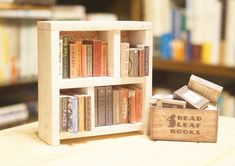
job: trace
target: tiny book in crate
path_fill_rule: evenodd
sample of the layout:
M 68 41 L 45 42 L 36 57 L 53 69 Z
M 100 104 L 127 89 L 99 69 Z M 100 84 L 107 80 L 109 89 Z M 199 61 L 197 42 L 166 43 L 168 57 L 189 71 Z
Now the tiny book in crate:
M 217 100 L 221 93 L 223 88 L 220 86 L 201 78 L 191 74 L 188 85 L 186 85 L 175 91 L 173 95 L 158 95 L 153 96 L 150 100 L 151 109 L 151 113 L 150 138 L 154 140 L 169 140 L 184 141 L 207 142 L 217 142 L 218 115 Z

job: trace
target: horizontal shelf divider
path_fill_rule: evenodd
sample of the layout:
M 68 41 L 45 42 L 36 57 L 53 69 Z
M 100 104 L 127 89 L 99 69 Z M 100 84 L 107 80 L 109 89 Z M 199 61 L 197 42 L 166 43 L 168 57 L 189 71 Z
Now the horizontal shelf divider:
M 75 88 L 79 87 L 79 88 L 96 86 L 100 86 L 115 85 L 132 84 L 136 84 L 143 83 L 146 81 L 146 77 L 129 77 L 125 78 L 117 77 L 86 77 L 88 78 L 84 78 L 66 79 L 62 79 L 60 82 L 60 89 L 66 89 Z
M 139 123 L 130 124 L 130 123 L 125 124 L 121 124 L 108 126 L 102 126 L 93 128 L 92 131 L 85 131 L 79 132 L 75 134 L 74 133 L 64 132 L 60 133 L 60 138 L 61 140 L 65 139 L 74 138 L 78 138 L 94 136 L 103 135 L 114 134 L 127 132 L 138 131 L 142 131 L 144 126 L 145 125 L 141 122 L 137 122 Z

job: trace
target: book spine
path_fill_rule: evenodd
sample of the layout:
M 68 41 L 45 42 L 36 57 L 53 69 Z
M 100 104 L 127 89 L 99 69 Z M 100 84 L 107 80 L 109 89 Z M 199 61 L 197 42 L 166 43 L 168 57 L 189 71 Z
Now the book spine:
M 142 48 L 138 50 L 139 57 L 138 55 L 139 59 L 138 60 L 138 75 L 139 77 L 143 77 L 144 75 L 144 67 L 145 61 L 144 63 L 145 57 L 144 53 L 145 54 L 144 48 L 143 50 Z
M 120 120 L 119 121 L 120 117 L 119 119 L 120 105 L 120 90 L 116 89 L 114 89 L 113 92 L 113 124 L 119 124 Z
M 93 76 L 98 77 L 96 76 L 101 76 L 101 41 L 97 40 L 94 40 L 93 43 Z
M 149 46 L 144 46 L 144 52 L 145 50 L 144 55 L 144 59 L 145 57 L 144 62 L 145 62 L 144 65 L 144 76 L 148 76 L 149 74 Z
M 78 125 L 79 127 L 79 131 L 84 131 L 85 129 L 85 123 L 84 125 L 85 117 L 85 113 L 84 100 L 84 96 L 78 96 L 78 114 L 79 116 L 78 121 L 79 125 Z
M 82 66 L 81 64 L 82 68 L 82 77 L 86 77 L 87 75 L 88 64 L 87 59 L 87 45 L 83 44 L 82 43 L 81 50 L 81 62 Z
M 75 47 L 75 43 L 69 43 L 69 49 L 70 55 L 69 53 L 70 59 L 69 57 L 70 61 L 69 63 L 70 69 L 70 78 L 75 78 L 77 77 L 76 66 L 76 62 Z
M 85 104 L 86 102 L 85 107 L 85 130 L 87 131 L 91 131 L 91 96 L 86 96 L 85 99 Z
M 63 78 L 69 78 L 69 47 L 68 40 L 68 36 L 63 36 L 63 57 L 62 61 L 63 65 L 63 71 L 62 69 L 63 73 Z
M 87 76 L 90 77 L 93 75 L 92 72 L 93 71 L 92 69 L 93 63 L 92 65 L 93 59 L 92 61 L 93 57 L 93 51 L 92 53 L 93 49 L 91 44 L 87 44 L 86 46 L 87 50 L 86 49 L 87 55 Z
M 67 115 L 67 120 L 68 132 L 71 132 L 72 134 L 73 130 L 73 100 L 71 96 L 69 96 L 67 102 L 68 102 L 67 105 L 67 113 L 68 117 Z
M 73 105 L 72 103 L 72 110 L 73 118 L 72 122 L 73 120 L 73 128 L 72 133 L 77 133 L 78 131 L 78 111 L 77 113 L 78 105 L 78 101 L 76 97 L 73 97 L 72 100 Z
M 135 104 L 136 106 L 135 102 L 136 98 L 135 97 L 135 90 L 129 89 L 129 93 L 128 104 L 128 122 L 131 123 L 135 123 Z
M 128 100 L 129 92 L 128 92 L 129 90 L 125 88 L 124 88 L 120 90 L 120 116 L 119 114 L 120 118 L 120 122 L 123 123 L 128 123 Z
M 134 61 L 133 66 L 134 70 L 133 68 L 134 72 L 133 70 L 134 74 L 134 77 L 138 77 L 139 75 L 139 61 L 140 57 L 138 49 L 136 47 L 136 51 L 134 55 Z
M 131 77 L 135 77 L 133 76 L 138 75 L 138 68 L 137 70 L 135 69 L 139 67 L 135 65 L 138 63 L 138 60 L 136 64 L 136 60 L 138 57 L 138 50 L 136 48 L 133 48 L 129 49 L 129 60 L 128 71 L 128 75 Z
M 192 44 L 192 60 L 196 62 L 200 62 L 201 60 L 202 49 L 202 45 L 198 44 Z
M 98 90 L 96 86 L 95 88 L 95 92 L 94 96 L 95 100 L 95 125 L 97 128 L 98 124 Z
M 108 70 L 108 46 L 106 41 L 102 41 L 101 44 L 101 67 L 100 65 L 101 71 L 101 76 L 107 76 Z
M 61 129 L 59 129 L 63 132 L 67 132 L 68 131 L 67 122 L 67 98 L 63 96 L 60 97 L 61 107 Z
M 135 113 L 135 119 L 136 117 L 135 121 L 137 122 L 140 122 L 142 117 L 142 89 L 137 89 L 135 90 L 136 96 L 136 98 L 135 105 L 136 103 L 135 108 L 136 108 Z
M 63 78 L 63 60 L 62 62 L 63 56 L 63 39 L 60 39 L 59 44 L 59 77 L 62 78 Z
M 105 94 L 106 92 L 105 96 L 106 100 L 105 98 L 105 103 L 106 109 L 105 107 L 106 113 L 106 117 L 105 115 L 106 119 L 106 123 L 104 124 L 108 125 L 112 125 L 112 121 L 113 121 L 112 117 L 113 117 L 112 111 L 113 105 L 112 106 L 113 101 L 112 96 L 113 98 L 112 91 L 112 86 L 106 86 L 105 89 L 106 87 L 105 91 L 106 89 Z
M 106 112 L 105 114 L 105 87 L 97 87 L 97 107 L 98 117 L 97 121 L 98 119 L 97 125 L 100 126 L 104 126 L 105 124 L 105 118 L 106 120 L 105 116 Z
M 121 64 L 120 68 L 121 72 L 121 77 L 128 77 L 128 71 L 129 65 L 128 67 L 129 61 L 129 43 L 121 43 L 121 56 L 120 58 Z
M 80 77 L 82 76 L 82 55 L 81 44 L 82 46 L 81 41 L 76 41 L 75 44 L 76 42 L 77 50 L 77 56 L 76 54 L 77 61 L 76 65 L 77 63 L 77 76 Z

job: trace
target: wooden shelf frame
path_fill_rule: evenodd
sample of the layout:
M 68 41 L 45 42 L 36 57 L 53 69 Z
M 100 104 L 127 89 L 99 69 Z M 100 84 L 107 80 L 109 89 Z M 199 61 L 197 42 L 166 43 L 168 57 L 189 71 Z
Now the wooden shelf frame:
M 152 94 L 152 24 L 148 22 L 132 21 L 55 21 L 38 21 L 38 42 L 39 68 L 38 81 L 39 117 L 39 137 L 50 145 L 59 145 L 61 139 L 77 138 L 89 136 L 105 135 L 117 133 L 137 131 L 147 132 L 149 115 L 149 98 Z M 107 36 L 105 36 L 108 43 L 109 65 L 113 68 L 109 68 L 110 77 L 93 77 L 70 79 L 62 79 L 59 75 L 59 40 L 61 31 L 79 31 L 83 32 L 88 31 L 106 31 Z M 142 120 L 140 123 L 115 125 L 100 127 L 95 127 L 94 120 L 95 122 L 95 101 L 94 96 L 95 86 L 118 85 L 125 85 L 128 84 L 134 84 L 143 88 Z M 68 89 L 70 88 L 75 88 L 83 90 L 91 96 L 92 131 L 79 132 L 78 134 L 64 133 L 60 133 L 59 108 L 59 99 L 60 91 L 64 89 Z M 141 77 L 136 77 L 120 78 L 120 44 L 122 40 L 121 33 L 123 31 L 129 31 L 129 42 L 132 44 L 143 44 L 149 46 L 149 76 Z
M 235 79 L 235 68 L 223 66 L 221 65 L 211 65 L 199 63 L 191 62 L 180 62 L 169 60 L 164 60 L 160 58 L 157 57 L 153 57 L 153 70 L 161 71 L 178 72 L 187 73 L 202 74 L 215 76 L 224 77 L 228 78 Z

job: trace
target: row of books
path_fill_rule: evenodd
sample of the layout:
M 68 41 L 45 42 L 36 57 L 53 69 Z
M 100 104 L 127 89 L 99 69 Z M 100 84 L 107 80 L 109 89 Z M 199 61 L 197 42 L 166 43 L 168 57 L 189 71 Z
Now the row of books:
M 148 76 L 149 74 L 149 46 L 141 45 L 133 45 L 129 43 L 121 43 L 121 52 L 120 56 L 121 56 L 120 60 L 121 62 L 120 69 L 121 77 L 139 77 Z
M 152 10 L 146 10 L 146 20 L 153 21 L 154 41 L 154 46 L 155 54 L 160 56 L 165 59 L 170 59 L 180 61 L 193 61 L 200 62 L 208 64 L 218 65 L 221 61 L 220 52 L 220 46 L 221 14 L 222 8 L 220 0 L 212 0 L 208 1 L 200 0 L 186 0 L 186 8 L 178 8 L 171 4 L 170 0 L 160 0 L 157 1 L 145 2 L 153 4 L 148 4 L 145 6 Z M 157 7 L 162 10 L 153 10 Z
M 19 78 L 23 78 L 34 77 L 37 75 L 37 47 L 36 41 L 37 43 L 36 29 L 36 25 L 33 21 L 27 20 L 14 20 L 0 19 L 0 37 L 1 35 L 0 42 L 0 82 L 13 81 Z
M 88 95 L 76 95 L 70 94 L 72 95 L 61 95 L 60 98 L 60 118 L 61 124 L 60 131 L 63 132 L 67 132 L 76 133 L 79 131 L 90 131 L 91 129 L 91 97 Z
M 132 123 L 139 122 L 141 121 L 142 113 L 142 98 L 143 94 L 142 89 L 137 87 L 131 86 L 127 87 L 121 86 L 114 87 L 110 86 L 103 86 L 101 87 L 96 87 L 95 90 L 95 105 L 96 117 L 96 121 L 95 125 L 98 126 L 115 125 L 113 124 Z
M 94 77 L 101 76 L 108 76 L 108 45 L 106 41 L 100 40 L 72 40 L 70 36 L 64 35 L 62 35 L 60 41 L 60 51 L 59 60 L 60 66 L 59 71 L 62 78 L 70 78 L 85 77 L 96 76 Z

